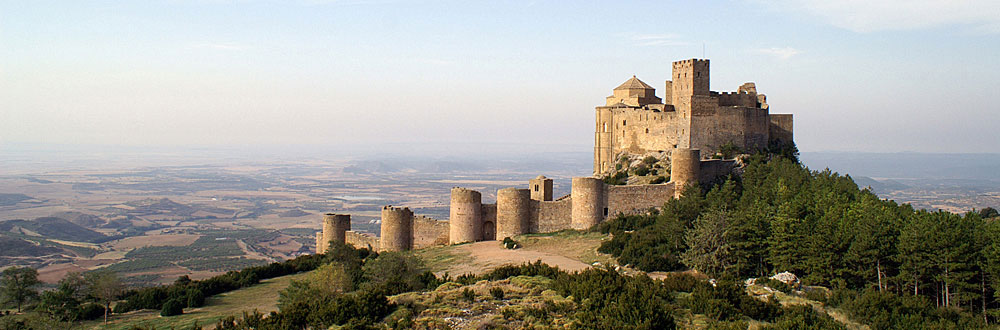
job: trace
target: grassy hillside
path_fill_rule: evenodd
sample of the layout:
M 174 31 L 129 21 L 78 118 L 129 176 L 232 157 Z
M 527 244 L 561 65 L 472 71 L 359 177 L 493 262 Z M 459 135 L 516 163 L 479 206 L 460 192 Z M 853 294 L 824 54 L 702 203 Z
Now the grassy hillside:
M 551 277 L 537 276 L 514 276 L 508 278 L 466 281 L 462 283 L 449 282 L 426 291 L 410 292 L 390 296 L 389 300 L 399 307 L 382 321 L 392 324 L 402 319 L 413 320 L 411 325 L 420 328 L 480 329 L 503 324 L 507 328 L 562 327 L 559 322 L 570 322 L 580 316 L 575 313 L 586 306 L 560 290 Z M 136 325 L 158 329 L 185 328 L 197 323 L 208 328 L 227 316 L 238 316 L 256 309 L 265 313 L 276 310 L 277 296 L 293 280 L 301 280 L 308 277 L 308 272 L 263 281 L 257 285 L 208 298 L 205 307 L 186 309 L 180 316 L 160 317 L 159 311 L 147 310 L 132 312 L 116 316 L 111 324 L 105 326 L 100 322 L 94 321 L 83 324 L 82 329 L 126 329 Z M 566 232 L 526 235 L 515 238 L 525 246 L 517 250 L 500 250 L 507 252 L 540 254 L 546 258 L 557 257 L 587 265 L 598 263 L 611 265 L 615 262 L 607 256 L 596 252 L 596 248 L 607 236 L 597 233 Z M 499 242 L 482 242 L 471 244 L 437 247 L 412 251 L 433 269 L 477 269 L 484 273 L 497 267 L 488 265 L 477 258 Z M 787 293 L 756 285 L 746 288 L 746 293 L 763 301 L 773 298 L 783 306 L 802 305 L 833 318 L 850 330 L 868 328 L 850 320 L 843 312 L 800 294 Z M 677 292 L 674 298 L 678 307 L 671 312 L 679 329 L 700 329 L 729 324 L 719 324 L 712 316 L 693 312 L 690 307 L 694 292 Z M 751 329 L 767 327 L 770 323 L 744 318 L 734 322 L 749 325 Z M 511 259 L 499 258 L 495 264 L 516 263 Z
M 210 297 L 206 301 L 206 305 L 199 308 L 184 309 L 184 314 L 170 317 L 160 317 L 159 311 L 147 310 L 137 311 L 115 316 L 106 327 L 102 322 L 94 321 L 81 324 L 80 329 L 120 329 L 124 330 L 136 325 L 158 329 L 184 329 L 196 323 L 203 326 L 209 326 L 213 325 L 222 318 L 229 316 L 239 316 L 243 312 L 256 310 L 266 313 L 277 310 L 277 303 L 278 293 L 289 285 L 292 280 L 300 280 L 308 274 L 303 273 L 264 280 L 254 286 Z
M 0 257 L 36 257 L 48 255 L 61 252 L 62 250 L 54 247 L 41 245 L 31 241 L 20 238 L 0 234 Z

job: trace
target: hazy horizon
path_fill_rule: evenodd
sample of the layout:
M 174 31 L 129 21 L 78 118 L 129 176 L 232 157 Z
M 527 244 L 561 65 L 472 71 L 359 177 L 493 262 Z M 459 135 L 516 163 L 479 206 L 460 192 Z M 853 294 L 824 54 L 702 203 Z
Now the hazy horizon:
M 768 97 L 772 113 L 794 113 L 796 142 L 802 151 L 923 152 L 1000 152 L 1000 131 L 994 128 L 996 106 L 988 96 L 1000 87 L 1000 62 L 989 55 L 1000 52 L 1000 3 L 981 1 L 954 3 L 889 1 L 872 4 L 862 1 L 733 1 L 686 3 L 632 2 L 584 2 L 568 6 L 561 2 L 532 1 L 489 3 L 446 1 L 193 1 L 99 2 L 0 1 L 0 146 L 0 150 L 29 145 L 208 148 L 235 146 L 302 149 L 353 146 L 358 149 L 403 143 L 411 146 L 544 145 L 592 147 L 594 107 L 602 104 L 613 88 L 633 74 L 656 88 L 660 97 L 672 61 L 698 57 L 711 59 L 711 88 L 727 92 L 750 80 Z M 468 146 L 470 152 L 490 150 Z

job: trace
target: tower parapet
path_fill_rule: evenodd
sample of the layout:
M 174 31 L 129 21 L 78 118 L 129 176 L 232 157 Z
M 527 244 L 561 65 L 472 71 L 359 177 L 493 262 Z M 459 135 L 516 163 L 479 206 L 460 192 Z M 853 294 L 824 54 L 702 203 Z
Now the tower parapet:
M 684 189 L 690 185 L 699 183 L 700 171 L 700 149 L 678 148 L 672 151 L 671 160 L 671 181 L 675 186 L 675 197 L 680 197 Z
M 606 206 L 604 192 L 604 182 L 600 179 L 589 177 L 577 177 L 572 179 L 571 196 L 571 228 L 578 230 L 586 230 L 599 223 L 604 219 Z
M 413 232 L 412 228 L 413 214 L 409 208 L 398 208 L 390 206 L 386 206 L 382 208 L 381 217 L 381 224 L 380 251 L 404 251 L 412 249 L 412 238 Z
M 497 233 L 496 238 L 500 239 L 528 233 L 528 227 L 531 215 L 531 192 L 527 189 L 506 188 L 500 189 L 497 193 Z
M 450 244 L 454 244 L 479 241 L 483 239 L 482 198 L 480 193 L 476 191 L 463 188 L 456 187 L 451 190 L 450 212 L 449 227 L 449 240 Z

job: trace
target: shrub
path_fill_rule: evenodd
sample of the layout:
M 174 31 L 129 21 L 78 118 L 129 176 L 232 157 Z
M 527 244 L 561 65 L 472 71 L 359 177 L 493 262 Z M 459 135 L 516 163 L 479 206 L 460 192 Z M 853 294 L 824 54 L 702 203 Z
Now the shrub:
M 509 249 L 516 249 L 520 247 L 518 243 L 510 238 L 511 237 L 505 237 L 502 242 L 504 248 Z
M 105 310 L 104 306 L 96 303 L 88 303 L 81 305 L 78 311 L 77 319 L 82 320 L 95 320 L 103 317 Z
M 191 308 L 200 307 L 204 305 L 205 301 L 205 297 L 203 293 L 199 290 L 195 289 L 191 289 L 187 291 L 186 301 L 187 307 Z
M 493 298 L 499 300 L 503 300 L 504 298 L 504 292 L 502 288 L 496 287 L 492 287 L 489 291 Z
M 391 295 L 411 291 L 422 290 L 425 286 L 421 276 L 425 271 L 422 261 L 418 258 L 412 255 L 399 252 L 387 252 L 379 255 L 374 259 L 368 260 L 363 267 L 364 279 L 368 281 L 364 286 L 370 288 L 383 292 L 384 294 Z
M 667 180 L 664 176 L 658 176 L 649 182 L 651 183 L 649 184 L 660 184 L 668 181 Z
M 642 161 L 642 163 L 646 164 L 647 166 L 652 165 L 658 162 L 659 161 L 656 157 L 650 156 L 646 156 Z
M 160 315 L 166 317 L 177 315 L 182 315 L 183 311 L 184 304 L 175 299 L 171 299 L 164 303 L 161 311 Z
M 740 148 L 731 142 L 727 142 L 719 147 L 719 154 L 721 154 L 722 158 L 730 159 L 741 152 Z
M 625 171 L 618 171 L 613 174 L 605 177 L 604 176 L 603 180 L 606 184 L 611 185 L 623 185 L 627 183 L 628 173 Z
M 775 290 L 785 293 L 789 293 L 792 291 L 792 287 L 785 283 L 768 277 L 761 277 L 757 278 L 755 284 L 768 287 Z
M 638 176 L 643 176 L 647 175 L 651 172 L 650 171 L 649 167 L 643 164 L 643 165 L 638 166 L 634 171 L 634 173 Z
M 471 302 L 475 300 L 475 292 L 469 288 L 465 288 L 462 292 L 462 298 Z

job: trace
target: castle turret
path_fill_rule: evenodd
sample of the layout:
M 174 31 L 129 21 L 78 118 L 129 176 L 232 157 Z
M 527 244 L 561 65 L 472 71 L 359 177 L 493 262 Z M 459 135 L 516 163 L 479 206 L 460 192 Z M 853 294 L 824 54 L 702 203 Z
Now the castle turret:
M 553 198 L 553 180 L 546 177 L 540 174 L 539 176 L 529 181 L 530 196 L 532 200 L 543 201 L 551 201 Z
M 483 239 L 483 229 L 481 193 L 476 191 L 457 187 L 452 189 L 451 194 L 449 229 L 450 233 L 449 240 L 450 244 L 454 244 L 479 241 Z
M 571 197 L 571 228 L 578 230 L 586 230 L 599 223 L 605 218 L 606 206 L 604 195 L 604 182 L 597 178 L 585 177 L 572 178 Z
M 696 185 L 699 183 L 700 169 L 700 149 L 677 148 L 673 150 L 671 157 L 671 180 L 674 184 L 675 190 L 675 197 L 680 197 L 684 189 L 691 185 Z
M 325 253 L 328 248 L 331 241 L 334 241 L 338 243 L 346 243 L 346 232 L 351 229 L 351 216 L 347 214 L 337 214 L 329 213 L 324 216 L 323 233 L 323 253 Z
M 527 233 L 530 219 L 531 209 L 531 192 L 527 189 L 506 188 L 500 189 L 497 193 L 497 239 L 519 235 Z
M 386 206 L 382 208 L 381 219 L 381 224 L 380 251 L 406 251 L 412 248 L 412 233 L 413 213 L 407 208 L 398 208 L 390 206 Z

